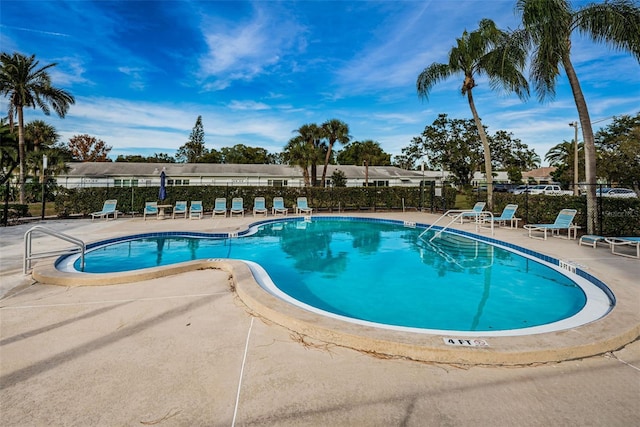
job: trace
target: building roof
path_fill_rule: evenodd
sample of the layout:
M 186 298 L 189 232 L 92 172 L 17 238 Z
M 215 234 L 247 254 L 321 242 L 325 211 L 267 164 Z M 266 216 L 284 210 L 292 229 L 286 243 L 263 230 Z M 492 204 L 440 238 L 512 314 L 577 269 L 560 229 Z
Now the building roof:
M 523 178 L 529 178 L 527 177 L 538 178 L 551 178 L 551 174 L 558 168 L 554 167 L 542 167 L 530 171 L 524 172 L 522 174 Z
M 167 176 L 186 177 L 227 177 L 231 176 L 284 177 L 302 176 L 302 169 L 296 166 L 267 164 L 223 164 L 201 163 L 141 163 L 119 162 L 84 162 L 80 163 L 68 163 L 69 171 L 61 175 L 71 177 L 75 176 L 90 177 L 127 177 L 158 176 L 163 169 Z M 368 166 L 368 179 L 375 180 L 414 178 L 418 179 L 432 175 L 416 171 L 412 171 L 390 166 Z M 336 169 L 342 171 L 348 179 L 365 179 L 365 166 L 343 165 L 328 165 L 327 177 L 331 176 Z M 322 165 L 318 165 L 318 178 L 322 173 Z

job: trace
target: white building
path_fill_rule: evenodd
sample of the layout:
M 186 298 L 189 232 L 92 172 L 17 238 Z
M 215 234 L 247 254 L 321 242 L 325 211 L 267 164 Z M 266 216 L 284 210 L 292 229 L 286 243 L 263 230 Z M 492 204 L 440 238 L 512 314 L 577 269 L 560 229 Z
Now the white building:
M 166 186 L 273 186 L 304 187 L 304 180 L 301 168 L 296 166 L 282 165 L 247 164 L 172 163 L 88 162 L 67 164 L 69 169 L 67 173 L 56 176 L 57 185 L 68 188 L 103 187 L 132 187 L 160 186 L 160 172 L 166 172 Z M 331 185 L 330 178 L 335 170 L 341 170 L 345 175 L 348 187 L 365 186 L 367 181 L 370 186 L 419 186 L 421 181 L 435 181 L 438 186 L 448 176 L 448 172 L 434 171 L 412 171 L 390 166 L 375 166 L 329 165 L 327 172 L 327 186 Z M 318 179 L 321 179 L 323 165 L 318 165 L 317 169 Z

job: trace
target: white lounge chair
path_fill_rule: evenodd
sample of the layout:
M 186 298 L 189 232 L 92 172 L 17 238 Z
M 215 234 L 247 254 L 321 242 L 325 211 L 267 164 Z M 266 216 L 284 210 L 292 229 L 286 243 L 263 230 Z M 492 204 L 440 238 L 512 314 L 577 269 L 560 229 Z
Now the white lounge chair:
M 464 219 L 471 218 L 475 221 L 479 221 L 477 220 L 483 215 L 482 212 L 486 205 L 486 202 L 477 202 L 471 210 L 467 211 L 461 213 L 460 218 L 460 222 L 463 223 Z
M 268 214 L 268 211 L 266 207 L 265 197 L 255 197 L 254 199 L 253 214 L 254 216 L 258 214 L 264 214 L 265 218 Z
M 543 240 L 547 240 L 547 232 L 551 231 L 552 235 L 557 234 L 560 238 L 560 231 L 567 230 L 567 239 L 571 239 L 571 233 L 573 229 L 574 240 L 577 236 L 577 226 L 573 225 L 573 220 L 577 212 L 575 209 L 561 209 L 553 224 L 528 224 L 523 227 L 528 230 L 530 238 L 535 238 Z M 533 231 L 543 232 L 543 237 L 537 237 L 532 235 Z
M 245 211 L 244 209 L 243 202 L 243 198 L 233 198 L 232 201 L 232 205 L 230 211 L 230 216 L 231 218 L 234 214 L 238 214 L 244 216 Z
M 296 214 L 310 214 L 313 212 L 313 208 L 309 207 L 307 202 L 307 198 L 305 197 L 299 197 L 297 198 L 296 209 Z
M 588 235 L 582 235 L 579 240 L 579 245 L 591 246 L 592 248 L 596 248 L 597 244 L 600 243 L 605 243 L 609 245 L 605 237 L 597 235 L 590 235 L 586 234 Z
M 273 201 L 272 213 L 274 216 L 279 214 L 288 215 L 288 210 L 289 209 L 284 206 L 284 201 L 283 197 L 275 197 L 274 196 Z
M 97 217 L 101 218 L 103 217 L 108 220 L 109 215 L 113 215 L 113 219 L 117 219 L 117 215 L 118 213 L 116 208 L 117 204 L 117 199 L 111 199 L 104 202 L 103 207 L 101 211 L 91 213 L 92 221 Z
M 202 219 L 203 215 L 203 210 L 202 201 L 191 201 L 191 204 L 189 210 L 189 219 L 195 219 L 193 218 Z
M 214 204 L 214 206 L 212 218 L 215 218 L 216 214 L 221 214 L 226 217 L 227 211 L 227 203 L 226 198 L 216 198 Z
M 187 202 L 185 201 L 177 201 L 173 209 L 172 216 L 173 219 L 175 219 L 176 215 L 183 215 L 183 219 L 187 217 Z
M 517 228 L 519 219 L 514 216 L 518 208 L 518 204 L 507 204 L 500 215 L 492 218 L 487 216 L 483 217 L 483 221 L 488 222 L 492 222 L 500 226 L 506 225 L 507 222 L 509 222 L 511 228 Z
M 146 216 L 148 216 L 155 215 L 157 219 L 158 217 L 159 219 L 159 213 L 158 206 L 157 202 L 147 202 L 146 201 L 145 206 L 143 213 L 143 219 L 146 220 Z
M 640 237 L 608 237 L 604 239 L 610 245 L 612 254 L 614 254 L 626 257 L 640 259 Z M 616 253 L 616 248 L 620 248 L 623 247 L 635 247 L 636 251 L 635 255 L 621 252 L 618 250 Z

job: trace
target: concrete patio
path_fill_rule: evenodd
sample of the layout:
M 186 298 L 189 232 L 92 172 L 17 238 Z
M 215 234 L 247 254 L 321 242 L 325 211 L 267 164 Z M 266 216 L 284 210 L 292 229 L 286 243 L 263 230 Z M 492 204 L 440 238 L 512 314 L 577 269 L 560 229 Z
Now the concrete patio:
M 458 363 L 427 363 L 377 356 L 318 340 L 281 326 L 251 311 L 231 289 L 235 279 L 225 270 L 204 269 L 122 285 L 71 287 L 44 285 L 22 275 L 23 234 L 36 223 L 0 229 L 2 252 L 0 263 L 0 409 L 2 425 L 167 425 L 268 425 L 421 426 L 425 425 L 568 426 L 627 426 L 640 424 L 640 344 L 637 339 L 640 322 L 640 261 L 611 255 L 606 248 L 579 247 L 576 241 L 553 239 L 545 242 L 528 239 L 524 230 L 496 229 L 496 237 L 579 265 L 611 286 L 625 313 L 601 323 L 599 334 L 635 336 L 631 343 L 588 357 L 558 362 L 515 366 L 481 366 Z M 114 221 L 56 220 L 40 223 L 89 242 L 147 231 L 239 231 L 255 220 L 251 218 L 207 218 L 200 220 L 149 220 L 122 218 Z M 367 214 L 363 215 L 428 223 L 438 217 L 416 212 Z M 50 237 L 37 237 L 33 244 L 49 248 L 68 246 Z M 576 328 L 569 339 L 591 342 L 590 329 Z M 461 227 L 473 232 L 473 226 L 466 224 Z

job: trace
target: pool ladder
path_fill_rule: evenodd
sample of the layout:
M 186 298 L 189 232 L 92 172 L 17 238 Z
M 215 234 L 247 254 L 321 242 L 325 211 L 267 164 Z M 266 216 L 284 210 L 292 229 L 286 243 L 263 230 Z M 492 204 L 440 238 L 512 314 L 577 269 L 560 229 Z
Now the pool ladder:
M 462 224 L 463 215 L 473 214 L 475 216 L 476 232 L 482 227 L 481 223 L 482 217 L 486 216 L 491 218 L 490 224 L 491 234 L 494 235 L 494 228 L 493 213 L 486 211 L 478 212 L 471 210 L 448 210 L 432 224 L 423 231 L 418 237 L 422 239 L 422 237 L 444 218 L 452 218 L 445 226 L 440 228 L 428 241 L 432 242 L 435 238 L 440 236 L 446 229 L 459 220 Z
M 38 259 L 56 256 L 59 255 L 68 255 L 80 252 L 81 266 L 81 270 L 84 270 L 85 260 L 85 255 L 86 247 L 85 243 L 81 240 L 68 235 L 43 226 L 34 226 L 27 231 L 24 236 L 23 272 L 23 274 L 27 274 L 30 269 L 31 271 L 31 261 L 34 259 Z M 35 232 L 41 232 L 68 242 L 78 246 L 77 248 L 69 248 L 60 250 L 40 252 L 35 254 L 32 251 L 32 234 Z

